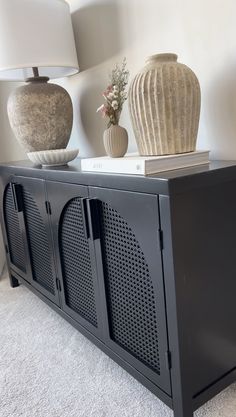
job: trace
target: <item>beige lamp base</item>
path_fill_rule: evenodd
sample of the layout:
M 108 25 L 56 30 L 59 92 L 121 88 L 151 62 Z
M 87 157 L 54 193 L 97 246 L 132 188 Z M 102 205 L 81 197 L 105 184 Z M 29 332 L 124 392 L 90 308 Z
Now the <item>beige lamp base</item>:
M 27 153 L 28 158 L 35 164 L 37 165 L 41 165 L 44 167 L 62 166 L 73 160 L 78 156 L 79 150 L 77 149 L 57 149 L 55 150 L 48 150 L 35 152 L 31 152 Z
M 46 77 L 36 77 L 28 80 L 29 83 L 16 89 L 9 97 L 7 106 L 9 119 L 11 127 L 18 141 L 27 152 L 66 148 L 69 141 L 73 122 L 73 111 L 71 98 L 65 89 L 58 85 L 46 82 L 50 79 Z

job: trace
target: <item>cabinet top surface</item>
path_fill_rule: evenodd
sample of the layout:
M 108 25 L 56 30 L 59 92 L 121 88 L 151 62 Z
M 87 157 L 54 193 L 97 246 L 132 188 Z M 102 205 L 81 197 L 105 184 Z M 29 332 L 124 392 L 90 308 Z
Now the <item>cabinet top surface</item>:
M 4 163 L 0 164 L 0 177 L 12 175 L 17 175 L 54 181 L 60 181 L 85 185 L 124 189 L 124 190 L 145 192 L 168 195 L 187 191 L 187 190 L 226 181 L 236 180 L 236 161 L 224 161 L 222 160 L 212 161 L 208 164 L 168 171 L 163 172 L 148 176 L 104 173 L 86 172 L 82 172 L 80 166 L 80 159 L 78 158 L 67 166 L 53 167 L 46 167 L 36 166 L 28 160 Z

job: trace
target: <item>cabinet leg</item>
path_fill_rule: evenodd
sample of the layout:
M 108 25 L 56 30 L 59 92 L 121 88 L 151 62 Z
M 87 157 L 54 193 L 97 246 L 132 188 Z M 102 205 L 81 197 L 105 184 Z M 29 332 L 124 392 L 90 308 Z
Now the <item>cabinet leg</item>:
M 184 413 L 186 412 L 181 413 L 177 412 L 174 411 L 174 417 L 194 417 L 194 416 L 193 412 L 188 412 Z
M 19 282 L 14 276 L 10 275 L 10 284 L 12 288 L 18 287 L 19 286 Z
M 174 404 L 174 410 L 173 408 L 174 413 L 174 417 L 194 417 L 194 413 L 192 405 L 192 401 L 189 401 L 185 399 L 184 403 L 181 398 L 181 400 L 177 399 L 177 402 L 175 399 Z

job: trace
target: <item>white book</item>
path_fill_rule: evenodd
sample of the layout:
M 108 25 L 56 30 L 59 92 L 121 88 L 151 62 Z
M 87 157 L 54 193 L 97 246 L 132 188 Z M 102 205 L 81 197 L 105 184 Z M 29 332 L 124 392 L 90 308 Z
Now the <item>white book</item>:
M 142 175 L 149 175 L 161 172 L 200 165 L 209 163 L 209 150 L 199 150 L 192 152 L 172 155 L 156 156 L 140 156 L 136 153 L 130 153 L 121 158 L 112 158 L 107 156 L 101 157 L 81 159 L 81 171 L 99 172 Z

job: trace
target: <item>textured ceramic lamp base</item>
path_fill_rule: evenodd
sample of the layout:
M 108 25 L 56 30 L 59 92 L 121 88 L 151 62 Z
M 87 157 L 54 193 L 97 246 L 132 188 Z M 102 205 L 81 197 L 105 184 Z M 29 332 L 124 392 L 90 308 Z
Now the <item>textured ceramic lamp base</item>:
M 196 150 L 196 144 L 200 111 L 200 87 L 197 78 L 191 69 L 184 65 L 177 62 L 177 56 L 174 54 L 160 54 L 152 56 L 148 59 L 145 68 L 134 78 L 129 91 L 129 106 L 132 123 L 138 148 L 140 155 L 164 155 L 190 152 Z
M 120 126 L 116 125 L 112 125 L 112 126 L 104 131 L 103 139 L 105 150 L 108 156 L 112 157 L 113 158 L 123 157 L 127 151 L 128 145 L 128 135 L 126 129 Z
M 73 111 L 71 99 L 66 90 L 60 86 L 46 82 L 48 78 L 40 77 L 37 79 L 33 79 L 27 84 L 16 89 L 10 96 L 8 102 L 8 114 L 11 127 L 18 141 L 27 152 L 66 148 L 70 138 L 73 120 Z

